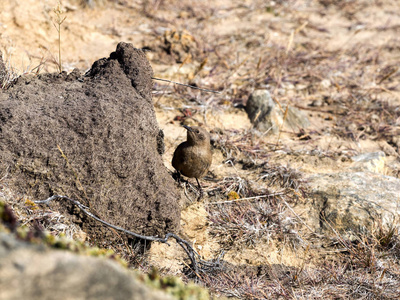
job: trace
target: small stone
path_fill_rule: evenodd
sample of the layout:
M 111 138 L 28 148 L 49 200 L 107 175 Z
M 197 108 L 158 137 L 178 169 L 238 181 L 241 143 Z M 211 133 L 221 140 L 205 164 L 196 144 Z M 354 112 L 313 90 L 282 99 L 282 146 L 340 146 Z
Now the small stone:
M 250 119 L 253 124 L 257 124 L 265 115 L 270 113 L 275 106 L 275 104 L 270 94 L 267 90 L 255 90 L 250 96 L 246 106 L 246 111 Z
M 385 172 L 385 168 L 386 156 L 384 152 L 380 151 L 377 152 L 367 153 L 351 157 L 352 161 L 354 162 L 351 167 L 353 170 L 360 171 L 369 171 L 371 172 L 384 174 Z
M 351 132 L 356 132 L 358 127 L 357 126 L 355 123 L 351 123 L 348 127 L 347 125 L 347 130 Z
M 256 129 L 262 132 L 267 132 L 274 134 L 278 134 L 284 119 L 284 114 L 281 110 L 275 103 L 267 90 L 263 89 L 264 90 L 257 90 L 251 94 L 245 108 L 246 111 L 250 120 Z M 291 129 L 305 128 L 309 126 L 310 123 L 307 116 L 301 111 L 295 107 L 289 106 L 287 116 L 284 123 Z
M 313 100 L 311 104 L 310 105 L 310 106 L 315 107 L 319 107 L 323 106 L 323 101 L 320 99 L 315 99 L 317 100 Z
M 320 84 L 322 88 L 326 88 L 325 89 L 330 87 L 331 85 L 331 83 L 329 79 L 326 79 L 322 80 Z

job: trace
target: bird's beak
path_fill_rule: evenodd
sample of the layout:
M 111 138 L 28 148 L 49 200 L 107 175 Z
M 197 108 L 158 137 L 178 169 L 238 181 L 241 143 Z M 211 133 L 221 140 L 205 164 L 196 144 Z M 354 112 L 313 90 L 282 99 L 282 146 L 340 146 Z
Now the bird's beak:
M 190 127 L 186 125 L 182 125 L 184 128 L 190 132 L 193 132 L 193 129 Z

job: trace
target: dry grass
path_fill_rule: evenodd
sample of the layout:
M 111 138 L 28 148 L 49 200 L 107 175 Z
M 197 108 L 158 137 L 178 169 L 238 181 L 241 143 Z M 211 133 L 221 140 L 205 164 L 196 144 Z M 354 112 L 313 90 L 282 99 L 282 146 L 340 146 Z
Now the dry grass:
M 223 272 L 205 275 L 202 279 L 210 289 L 216 292 L 242 299 L 264 299 L 269 298 L 300 299 L 397 299 L 400 295 L 400 267 L 398 263 L 399 247 L 399 236 L 390 229 L 385 231 L 378 229 L 379 234 L 366 233 L 359 236 L 357 242 L 349 242 L 339 235 L 330 242 L 337 245 L 336 250 L 317 260 L 315 250 L 307 250 L 309 258 L 304 264 L 298 267 L 286 267 L 282 265 L 267 265 L 251 268 L 241 266 Z
M 276 238 L 283 233 L 282 219 L 283 213 L 282 214 L 283 207 L 277 208 L 277 203 L 270 203 L 273 201 L 257 200 L 254 202 L 241 202 L 222 204 L 209 206 L 210 233 L 212 237 L 217 239 L 221 246 L 226 250 L 236 247 L 252 247 L 259 243 L 268 243 L 271 239 Z
M 324 41 L 332 36 L 332 28 L 305 17 L 296 11 L 332 9 L 345 19 L 355 23 L 358 14 L 369 7 L 368 1 L 321 1 L 317 2 L 295 1 L 275 1 L 275 5 L 261 1 L 252 1 L 248 6 L 232 2 L 229 8 L 241 17 L 250 19 L 261 11 L 269 12 L 272 18 L 282 16 L 283 22 L 269 22 L 266 34 L 256 28 L 252 31 L 245 28 L 226 35 L 214 32 L 206 26 L 201 29 L 199 19 L 206 18 L 212 25 L 220 15 L 216 13 L 221 7 L 210 8 L 200 3 L 188 9 L 185 2 L 159 2 L 158 12 L 179 10 L 193 12 L 184 18 L 186 28 L 195 38 L 200 55 L 193 60 L 199 64 L 207 56 L 209 68 L 197 78 L 196 85 L 223 91 L 224 95 L 218 100 L 204 93 L 170 86 L 170 100 L 182 102 L 190 108 L 217 111 L 231 111 L 246 104 L 247 98 L 254 89 L 267 88 L 284 107 L 288 104 L 323 116 L 321 127 L 304 132 L 313 142 L 323 135 L 331 135 L 341 139 L 358 142 L 362 140 L 386 141 L 398 151 L 393 138 L 400 134 L 399 88 L 400 76 L 396 61 L 391 56 L 399 51 L 397 38 L 393 35 L 378 47 L 374 42 L 351 43 L 358 29 L 340 49 L 327 48 Z M 395 223 L 391 230 L 377 226 L 372 232 L 353 233 L 359 237 L 355 243 L 338 234 L 325 241 L 322 248 L 309 237 L 301 234 L 301 222 L 288 211 L 283 201 L 291 205 L 307 196 L 307 185 L 301 172 L 289 166 L 272 163 L 278 149 L 293 155 L 293 150 L 281 143 L 276 147 L 274 142 L 256 135 L 250 130 L 225 129 L 217 131 L 217 138 L 213 140 L 214 147 L 223 154 L 225 164 L 232 166 L 236 176 L 227 176 L 209 186 L 207 191 L 219 204 L 208 204 L 211 234 L 225 250 L 254 247 L 273 241 L 280 241 L 284 247 L 290 247 L 296 240 L 296 247 L 303 249 L 308 247 L 309 260 L 303 266 L 288 268 L 284 266 L 258 266 L 267 272 L 227 271 L 215 274 L 202 275 L 200 280 L 215 293 L 245 299 L 264 299 L 273 298 L 296 299 L 391 299 L 400 297 L 398 250 L 399 234 Z M 357 153 L 355 149 L 330 149 L 317 151 L 319 156 L 335 159 Z M 392 26 L 377 27 L 365 21 L 365 29 L 391 33 Z M 287 38 L 280 41 L 271 38 L 272 30 Z M 251 178 L 243 177 L 238 170 L 254 171 Z M 233 191 L 240 199 L 231 198 Z M 173 25 L 183 24 L 178 19 Z M 378 1 L 374 5 L 381 7 L 382 3 Z M 273 197 L 264 196 L 279 193 Z
M 197 12 L 184 17 L 188 30 L 196 41 L 198 56 L 193 58 L 200 64 L 207 57 L 208 71 L 203 71 L 195 83 L 200 86 L 224 91 L 224 102 L 228 101 L 235 105 L 245 103 L 250 93 L 257 88 L 268 88 L 280 102 L 331 115 L 337 122 L 326 128 L 320 128 L 320 132 L 312 132 L 311 138 L 325 132 L 356 141 L 363 139 L 370 139 L 374 140 L 385 139 L 389 141 L 400 132 L 399 125 L 400 112 L 397 108 L 398 102 L 392 93 L 399 90 L 400 76 L 396 60 L 390 58 L 390 54 L 397 51 L 398 40 L 394 37 L 389 38 L 385 44 L 378 47 L 373 43 L 357 43 L 339 50 L 328 50 L 319 39 L 307 39 L 308 34 L 316 32 L 321 35 L 328 35 L 331 30 L 296 15 L 295 10 L 309 5 L 302 1 L 276 2 L 272 9 L 271 16 L 288 14 L 293 16 L 291 24 L 295 29 L 295 35 L 291 38 L 286 26 L 280 30 L 271 21 L 269 30 L 289 36 L 286 42 L 279 43 L 261 35 L 258 29 L 251 33 L 245 30 L 239 31 L 232 44 L 232 35 L 220 35 L 216 32 L 211 33 L 206 30 L 200 30 L 199 24 L 192 23 L 193 19 L 209 19 L 213 23 L 218 16 L 208 5 L 200 4 L 188 8 L 185 2 L 171 2 L 158 1 L 157 10 L 188 11 Z M 172 97 L 193 105 L 193 99 L 202 103 L 207 103 L 209 109 L 221 109 L 221 101 L 210 101 L 211 96 L 188 89 L 175 87 L 175 93 Z M 336 6 L 347 19 L 357 11 L 369 8 L 366 1 L 352 1 L 344 3 L 333 1 L 319 1 L 324 7 Z M 260 10 L 271 11 L 269 4 L 254 0 L 249 6 L 232 4 L 230 9 L 236 9 L 236 13 L 250 18 Z M 246 137 L 246 132 L 236 137 L 243 140 L 242 147 L 254 152 L 258 150 Z M 312 108 L 304 105 L 315 100 L 320 100 L 323 106 Z M 371 25 L 364 30 L 390 31 L 390 26 L 375 28 Z M 215 34 L 218 38 L 208 39 Z M 316 8 L 311 4 L 310 9 Z

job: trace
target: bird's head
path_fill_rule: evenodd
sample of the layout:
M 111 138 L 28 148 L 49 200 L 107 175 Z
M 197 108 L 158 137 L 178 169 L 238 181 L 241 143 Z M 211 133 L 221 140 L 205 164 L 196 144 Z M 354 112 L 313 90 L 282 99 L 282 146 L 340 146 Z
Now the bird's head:
M 187 140 L 189 144 L 194 145 L 209 145 L 210 143 L 210 136 L 207 130 L 201 127 L 195 126 L 190 127 L 190 126 L 183 125 L 183 126 L 187 131 Z

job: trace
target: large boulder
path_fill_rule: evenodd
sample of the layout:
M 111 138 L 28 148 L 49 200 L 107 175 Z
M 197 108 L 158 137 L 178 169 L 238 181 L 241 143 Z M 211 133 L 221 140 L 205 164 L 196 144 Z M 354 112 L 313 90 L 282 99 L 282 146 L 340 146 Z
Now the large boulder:
M 99 300 L 106 299 L 172 299 L 172 297 L 160 291 L 153 290 L 147 287 L 130 272 L 109 259 L 84 256 L 80 256 L 67 251 L 52 250 L 43 245 L 36 245 L 20 241 L 10 234 L 0 232 L 0 299 L 38 299 L 42 300 L 51 299 L 95 299 Z
M 400 179 L 366 171 L 364 172 L 355 172 L 324 174 L 315 174 L 308 177 L 307 180 L 310 186 L 310 201 L 303 205 L 299 205 L 295 208 L 308 225 L 316 231 L 321 233 L 328 232 L 333 233 L 332 228 L 336 231 L 342 233 L 349 238 L 354 237 L 353 233 L 371 229 L 378 226 L 385 228 L 391 228 L 396 225 L 396 221 L 400 212 L 399 203 Z
M 152 80 L 152 69 L 144 53 L 130 44 L 120 43 L 110 57 L 97 60 L 85 77 L 76 69 L 70 74 L 47 74 L 19 78 L 15 84 L 0 95 L 0 175 L 7 175 L 7 183 L 11 187 L 34 200 L 45 199 L 54 194 L 65 195 L 80 201 L 91 208 L 93 212 L 106 221 L 137 233 L 148 235 L 162 235 L 168 232 L 176 232 L 179 226 L 180 213 L 179 196 L 172 178 L 162 163 L 163 136 L 157 124 L 151 98 Z M 116 236 L 111 231 L 89 220 L 77 209 L 65 203 L 57 204 L 59 209 L 67 207 L 69 212 L 75 215 L 72 219 L 83 227 L 93 239 L 108 239 Z

